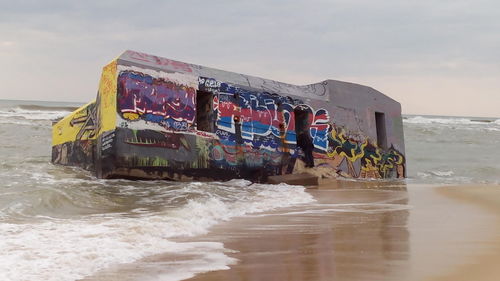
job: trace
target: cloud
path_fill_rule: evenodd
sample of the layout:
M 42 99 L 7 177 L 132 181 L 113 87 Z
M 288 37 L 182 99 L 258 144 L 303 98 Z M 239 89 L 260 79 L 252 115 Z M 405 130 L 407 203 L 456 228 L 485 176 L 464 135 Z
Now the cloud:
M 14 45 L 16 43 L 12 41 L 0 41 L 0 45 L 4 47 L 9 47 Z
M 500 2 L 489 0 L 466 1 L 462 0 L 422 1 L 320 0 L 231 1 L 227 0 L 143 1 L 118 0 L 100 1 L 72 1 L 60 0 L 7 2 L 0 0 L 0 29 L 2 50 L 9 46 L 9 55 L 0 52 L 0 64 L 10 69 L 0 79 L 14 79 L 19 76 L 29 77 L 33 82 L 43 76 L 51 87 L 24 86 L 22 93 L 11 83 L 8 93 L 38 99 L 52 98 L 85 101 L 94 96 L 101 66 L 128 48 L 199 64 L 300 84 L 310 83 L 329 78 L 348 78 L 356 82 L 371 80 L 382 85 L 370 85 L 382 89 L 389 80 L 375 77 L 390 77 L 401 79 L 420 77 L 440 77 L 447 81 L 455 79 L 475 79 L 481 76 L 496 77 L 500 74 L 500 38 L 497 34 L 500 29 Z M 409 85 L 414 93 L 419 85 Z M 6 47 L 4 42 L 16 42 Z

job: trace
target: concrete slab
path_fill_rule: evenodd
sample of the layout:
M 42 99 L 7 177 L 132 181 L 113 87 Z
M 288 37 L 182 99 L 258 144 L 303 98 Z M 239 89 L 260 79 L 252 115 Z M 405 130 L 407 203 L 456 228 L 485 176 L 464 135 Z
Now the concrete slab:
M 268 182 L 272 184 L 284 183 L 292 185 L 314 186 L 318 186 L 318 176 L 313 175 L 308 173 L 302 173 L 298 174 L 294 174 L 280 175 L 272 176 L 268 177 Z

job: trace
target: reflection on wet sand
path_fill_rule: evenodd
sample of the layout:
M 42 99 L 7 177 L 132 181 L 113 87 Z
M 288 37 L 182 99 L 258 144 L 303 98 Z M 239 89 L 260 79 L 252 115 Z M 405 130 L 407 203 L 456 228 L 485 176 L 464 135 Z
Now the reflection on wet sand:
M 245 218 L 215 228 L 210 237 L 222 238 L 227 248 L 239 251 L 235 256 L 241 261 L 230 270 L 214 272 L 199 275 L 191 280 L 400 280 L 405 271 L 409 254 L 409 233 L 407 228 L 408 216 L 408 197 L 404 183 L 382 183 L 374 184 L 366 183 L 362 189 L 358 182 L 355 186 L 346 181 L 342 186 L 328 187 L 309 191 L 317 198 L 317 203 L 278 212 L 273 215 Z
M 433 186 L 409 185 L 402 183 L 358 182 L 342 181 L 309 190 L 317 202 L 251 216 L 236 218 L 216 226 L 207 234 L 201 237 L 179 238 L 177 242 L 223 242 L 225 248 L 235 252 L 217 252 L 209 255 L 215 261 L 220 261 L 224 254 L 237 259 L 237 263 L 219 267 L 228 269 L 198 274 L 190 280 L 254 281 L 259 280 L 412 280 L 446 281 L 467 280 L 496 280 L 500 273 L 499 267 L 500 231 L 500 186 L 481 188 L 476 186 L 446 189 Z M 206 265 L 192 263 L 203 258 L 194 250 L 190 255 L 165 254 L 149 257 L 134 263 L 121 265 L 105 270 L 83 280 L 180 280 L 179 276 L 193 275 L 208 270 Z M 195 269 L 187 273 L 186 268 Z

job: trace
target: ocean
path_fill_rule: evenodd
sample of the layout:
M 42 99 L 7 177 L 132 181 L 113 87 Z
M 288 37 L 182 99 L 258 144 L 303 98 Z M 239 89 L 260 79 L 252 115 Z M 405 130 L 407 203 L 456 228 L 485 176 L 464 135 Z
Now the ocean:
M 195 182 L 185 183 L 158 181 L 103 180 L 94 178 L 89 172 L 76 168 L 51 165 L 51 120 L 64 116 L 81 104 L 76 103 L 0 100 L 0 180 L 0 280 L 79 280 L 113 266 L 131 263 L 156 255 L 174 253 L 191 257 L 181 263 L 172 259 L 169 272 L 162 272 L 162 280 L 182 280 L 203 272 L 225 269 L 237 262 L 221 241 L 196 240 L 200 236 L 210 232 L 212 227 L 239 217 L 261 215 L 271 211 L 275 213 L 294 206 L 315 206 L 316 200 L 301 186 L 254 184 L 241 179 L 224 182 Z M 407 183 L 439 184 L 500 183 L 500 163 L 497 159 L 496 149 L 500 140 L 500 120 L 495 118 L 416 116 L 404 117 L 404 124 L 408 177 Z M 335 206 L 339 210 L 368 206 Z M 388 208 L 387 203 L 372 207 Z
M 403 121 L 404 127 L 406 152 L 409 182 L 419 183 L 446 184 L 500 184 L 500 162 L 498 158 L 498 148 L 500 144 L 500 119 L 496 118 L 424 116 L 405 116 Z

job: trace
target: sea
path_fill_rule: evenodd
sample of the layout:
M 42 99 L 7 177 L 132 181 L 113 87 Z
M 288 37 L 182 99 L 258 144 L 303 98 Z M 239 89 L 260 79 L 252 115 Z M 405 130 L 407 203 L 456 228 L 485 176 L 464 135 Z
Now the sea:
M 226 249 L 221 241 L 196 240 L 201 235 L 207 234 L 216 225 L 241 217 L 280 211 L 292 206 L 314 204 L 315 199 L 302 186 L 256 184 L 241 179 L 225 182 L 188 182 L 109 180 L 97 179 L 90 173 L 78 168 L 51 165 L 51 120 L 65 116 L 82 104 L 78 103 L 0 100 L 0 280 L 79 280 L 113 266 L 132 263 L 152 256 L 171 253 L 193 257 L 180 263 L 172 259 L 170 272 L 163 272 L 161 280 L 182 280 L 203 272 L 226 269 L 239 261 L 231 257 L 231 249 Z M 406 148 L 408 183 L 441 184 L 500 184 L 500 164 L 498 150 L 500 142 L 500 119 L 489 118 L 429 116 L 407 115 L 403 119 Z

